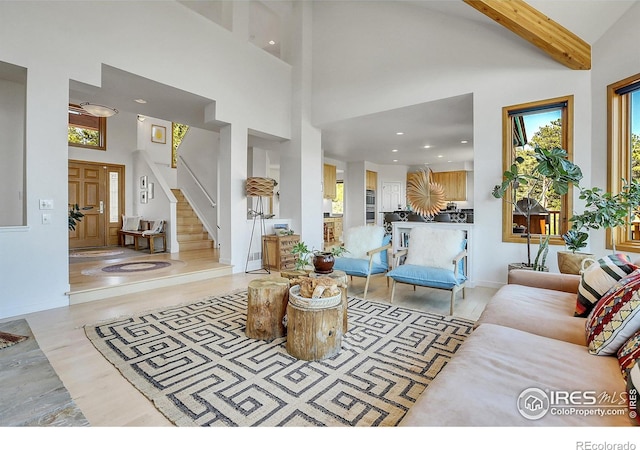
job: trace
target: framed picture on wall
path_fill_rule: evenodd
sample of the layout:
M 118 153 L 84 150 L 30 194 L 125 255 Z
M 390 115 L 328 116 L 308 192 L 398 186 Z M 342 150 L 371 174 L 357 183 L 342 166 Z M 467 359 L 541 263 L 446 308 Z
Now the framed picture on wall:
M 166 143 L 166 127 L 157 125 L 152 125 L 151 130 L 151 141 L 155 143 L 167 144 Z
M 140 177 L 140 189 L 146 190 L 148 185 L 148 180 L 146 175 Z
M 141 191 L 140 194 L 140 203 L 144 204 L 148 203 L 148 195 L 147 191 Z

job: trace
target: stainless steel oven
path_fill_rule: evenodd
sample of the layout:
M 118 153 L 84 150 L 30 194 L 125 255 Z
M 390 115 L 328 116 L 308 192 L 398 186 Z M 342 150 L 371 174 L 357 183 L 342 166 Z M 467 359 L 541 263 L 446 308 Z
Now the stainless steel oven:
M 368 207 L 373 206 L 375 209 L 376 198 L 375 191 L 373 190 L 366 190 L 366 206 Z
M 375 206 L 374 209 L 369 209 L 371 208 L 367 207 L 366 212 L 366 223 L 375 223 Z

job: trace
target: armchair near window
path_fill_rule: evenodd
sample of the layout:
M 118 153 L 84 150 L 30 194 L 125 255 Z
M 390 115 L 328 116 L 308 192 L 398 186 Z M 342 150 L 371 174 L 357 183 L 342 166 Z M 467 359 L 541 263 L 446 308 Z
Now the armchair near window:
M 412 228 L 409 237 L 409 244 L 407 249 L 402 250 L 394 255 L 394 268 L 386 275 L 393 280 L 391 295 L 391 304 L 394 298 L 396 283 L 410 284 L 416 286 L 420 286 L 439 289 L 450 290 L 451 294 L 450 314 L 453 315 L 455 298 L 458 291 L 462 290 L 463 299 L 466 279 L 466 258 L 467 254 L 466 249 L 467 240 L 465 231 L 461 230 L 436 228 L 427 225 Z M 405 263 L 401 264 L 403 258 Z
M 379 226 L 361 226 L 348 229 L 344 235 L 344 246 L 348 252 L 345 257 L 336 257 L 333 269 L 343 271 L 353 279 L 353 276 L 366 278 L 363 299 L 366 299 L 371 275 L 384 274 L 389 270 L 389 265 L 387 251 L 392 246 L 390 245 L 391 235 L 385 235 L 385 231 L 383 227 Z

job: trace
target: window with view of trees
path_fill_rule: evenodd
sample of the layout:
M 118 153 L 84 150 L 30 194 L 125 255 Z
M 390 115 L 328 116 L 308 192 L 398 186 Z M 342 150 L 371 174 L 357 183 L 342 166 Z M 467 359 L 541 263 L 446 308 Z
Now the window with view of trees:
M 172 169 L 177 167 L 178 149 L 184 137 L 189 130 L 189 126 L 184 124 L 177 123 L 173 122 L 172 125 L 172 146 L 171 165 Z
M 640 73 L 608 86 L 608 112 L 609 116 L 608 143 L 608 158 L 609 162 L 608 185 L 608 191 L 615 194 L 621 191 L 625 181 L 640 181 Z M 611 233 L 615 233 L 616 249 L 634 252 L 640 251 L 640 217 L 630 217 L 630 225 L 626 227 L 621 226 L 611 230 L 607 230 L 607 248 L 612 248 L 612 237 Z
M 102 150 L 106 150 L 106 118 L 93 116 L 82 109 L 79 105 L 69 104 L 68 111 L 68 144 L 72 146 Z
M 535 148 L 551 149 L 560 148 L 567 151 L 568 159 L 572 161 L 572 96 L 559 98 L 511 106 L 503 108 L 503 169 L 507 170 L 514 162 L 517 157 L 521 157 L 525 160 L 521 167 L 521 172 L 529 172 L 537 164 L 533 155 Z M 550 183 L 546 185 L 536 185 L 532 192 L 528 192 L 530 186 L 520 185 L 515 192 L 507 192 L 503 206 L 503 242 L 527 242 L 523 235 L 527 231 L 534 235 L 550 235 L 553 243 L 562 243 L 561 235 L 567 231 L 571 205 L 572 189 L 565 196 L 555 193 Z M 531 212 L 530 229 L 526 230 L 526 218 L 521 211 L 528 209 L 521 203 L 526 201 L 527 194 L 534 200 Z

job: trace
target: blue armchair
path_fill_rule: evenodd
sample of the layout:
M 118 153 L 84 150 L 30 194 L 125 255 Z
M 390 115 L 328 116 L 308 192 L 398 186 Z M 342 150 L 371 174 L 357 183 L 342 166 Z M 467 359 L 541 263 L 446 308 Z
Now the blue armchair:
M 349 275 L 352 281 L 354 277 L 362 277 L 366 278 L 363 299 L 366 299 L 371 275 L 386 274 L 389 269 L 389 264 L 387 251 L 391 246 L 391 235 L 385 235 L 385 231 L 383 227 L 377 226 L 363 226 L 351 228 L 345 232 L 344 246 L 348 252 L 346 257 L 336 257 L 333 269 L 342 271 Z
M 410 284 L 416 286 L 420 286 L 439 289 L 450 290 L 451 294 L 450 314 L 453 315 L 456 295 L 461 289 L 463 299 L 466 279 L 466 249 L 467 241 L 466 234 L 463 230 L 445 229 L 426 225 L 412 228 L 409 237 L 409 247 L 394 255 L 394 268 L 386 275 L 393 280 L 391 295 L 391 304 L 394 298 L 396 283 Z

